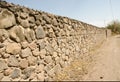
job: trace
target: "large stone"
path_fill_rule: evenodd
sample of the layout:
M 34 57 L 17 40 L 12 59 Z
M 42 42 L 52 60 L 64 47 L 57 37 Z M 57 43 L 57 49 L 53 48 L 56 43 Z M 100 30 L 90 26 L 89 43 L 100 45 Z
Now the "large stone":
M 20 77 L 21 71 L 21 70 L 17 68 L 15 69 L 14 70 L 11 74 L 10 77 L 13 79 Z
M 37 39 L 41 39 L 45 37 L 45 33 L 42 27 L 40 26 L 36 28 L 36 31 L 35 29 Z
M 28 60 L 24 59 L 21 60 L 19 65 L 21 66 L 19 67 L 23 69 L 28 67 Z
M 8 68 L 7 64 L 4 62 L 6 61 L 0 60 L 0 72 Z
M 7 28 L 8 28 L 16 24 L 16 22 L 14 14 L 6 9 L 3 9 L 1 13 L 0 14 L 0 29 Z
M 24 41 L 25 41 L 24 30 L 25 29 L 21 26 L 14 26 L 14 27 L 10 29 L 10 38 L 17 42 Z
M 33 30 L 29 28 L 28 27 L 25 31 L 25 36 L 28 42 L 33 42 L 31 41 L 35 39 L 35 34 Z
M 32 53 L 30 49 L 30 48 L 27 47 L 26 49 L 22 50 L 22 52 L 21 57 L 24 58 L 32 55 Z
M 3 43 L 3 41 L 9 37 L 8 31 L 4 29 L 0 29 L 0 42 Z
M 8 66 L 12 66 L 15 67 L 19 66 L 19 63 L 16 57 L 12 55 L 11 55 L 8 60 Z
M 12 54 L 16 55 L 16 54 L 20 53 L 21 49 L 21 46 L 17 43 L 9 43 L 6 48 L 6 52 Z

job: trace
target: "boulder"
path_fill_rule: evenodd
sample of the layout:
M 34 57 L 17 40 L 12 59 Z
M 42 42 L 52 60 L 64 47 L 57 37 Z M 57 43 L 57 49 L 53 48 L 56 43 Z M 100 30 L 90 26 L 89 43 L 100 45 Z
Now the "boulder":
M 14 14 L 6 9 L 5 10 L 4 8 L 0 14 L 0 29 L 8 28 L 16 24 L 16 22 Z

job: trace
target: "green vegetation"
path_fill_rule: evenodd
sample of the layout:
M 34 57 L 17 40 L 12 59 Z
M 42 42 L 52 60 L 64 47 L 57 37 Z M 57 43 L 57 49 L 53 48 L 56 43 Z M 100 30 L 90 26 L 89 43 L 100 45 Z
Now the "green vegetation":
M 109 24 L 108 24 L 107 28 L 110 29 L 111 29 L 111 31 L 115 34 L 120 34 L 120 22 L 118 21 L 113 21 Z

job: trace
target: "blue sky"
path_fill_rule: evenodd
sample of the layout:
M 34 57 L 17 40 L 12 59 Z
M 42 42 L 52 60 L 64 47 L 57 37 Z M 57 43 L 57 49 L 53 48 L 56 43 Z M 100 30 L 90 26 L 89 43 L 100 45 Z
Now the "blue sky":
M 17 4 L 23 5 L 28 7 L 31 8 L 35 9 L 40 10 L 51 13 L 63 16 L 65 16 L 75 19 L 91 24 L 98 26 L 105 26 L 111 21 L 114 19 L 115 20 L 120 20 L 120 0 L 111 0 L 112 3 L 112 6 L 113 16 L 112 16 L 110 3 L 109 2 L 110 0 L 7 0 L 5 1 L 11 2 Z

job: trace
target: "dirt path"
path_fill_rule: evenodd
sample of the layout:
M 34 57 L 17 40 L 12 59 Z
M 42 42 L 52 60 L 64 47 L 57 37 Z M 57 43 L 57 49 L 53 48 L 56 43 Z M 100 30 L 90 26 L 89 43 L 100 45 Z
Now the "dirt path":
M 98 51 L 96 51 L 97 54 L 95 56 L 95 60 L 96 60 L 95 64 L 91 70 L 89 71 L 87 75 L 85 75 L 84 80 L 95 80 L 95 81 L 97 80 L 102 81 L 100 80 L 104 81 L 109 80 L 120 81 L 120 36 L 116 35 L 118 36 L 114 36 L 108 39 L 107 40 L 101 47 Z
M 93 52 L 91 56 L 90 54 L 89 56 L 82 59 L 76 60 L 69 66 L 65 68 L 63 72 L 59 73 L 57 77 L 57 80 L 75 80 L 79 81 L 77 80 L 88 81 L 105 81 L 112 80 L 117 81 L 119 80 L 120 82 L 120 35 L 116 35 L 118 36 L 113 36 L 109 38 L 103 43 L 101 47 Z

